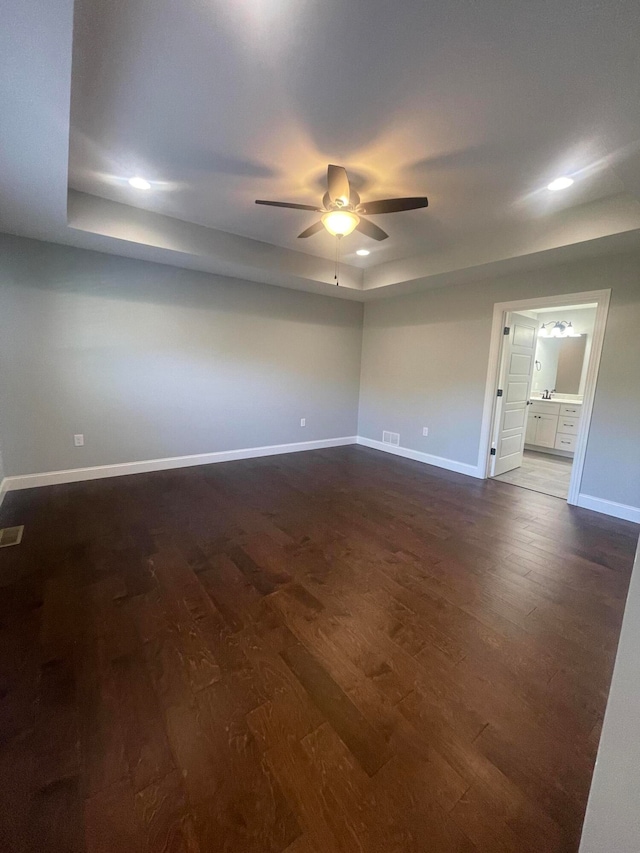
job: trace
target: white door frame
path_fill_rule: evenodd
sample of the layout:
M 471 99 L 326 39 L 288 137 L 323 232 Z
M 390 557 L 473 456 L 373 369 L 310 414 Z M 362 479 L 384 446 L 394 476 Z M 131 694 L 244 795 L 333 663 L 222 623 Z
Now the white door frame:
M 482 479 L 489 478 L 491 444 L 494 433 L 497 410 L 496 404 L 504 337 L 505 315 L 513 311 L 534 311 L 556 306 L 577 305 L 588 303 L 597 303 L 595 323 L 590 357 L 587 371 L 580 423 L 576 441 L 567 503 L 577 505 L 580 488 L 599 369 L 610 300 L 611 289 L 599 290 L 532 298 L 494 304 L 493 317 L 477 471 Z

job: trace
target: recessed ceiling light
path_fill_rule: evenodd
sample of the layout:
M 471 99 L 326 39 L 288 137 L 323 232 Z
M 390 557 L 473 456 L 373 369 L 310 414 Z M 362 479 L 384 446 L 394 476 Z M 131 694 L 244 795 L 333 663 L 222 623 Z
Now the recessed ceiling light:
M 150 190 L 151 186 L 150 182 L 145 179 L 141 177 L 136 176 L 129 179 L 128 183 L 134 188 L 142 190 Z
M 574 179 L 566 176 L 558 178 L 554 180 L 549 184 L 547 188 L 552 191 L 557 191 L 568 188 L 574 183 Z
M 356 254 L 362 257 L 368 256 L 370 253 L 370 251 L 366 249 L 357 249 Z

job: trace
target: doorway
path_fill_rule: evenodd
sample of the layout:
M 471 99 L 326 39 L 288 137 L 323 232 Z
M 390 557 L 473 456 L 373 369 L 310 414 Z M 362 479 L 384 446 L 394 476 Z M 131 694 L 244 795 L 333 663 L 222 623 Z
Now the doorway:
M 480 450 L 479 469 L 492 479 L 577 503 L 609 302 L 610 291 L 605 290 L 495 304 Z

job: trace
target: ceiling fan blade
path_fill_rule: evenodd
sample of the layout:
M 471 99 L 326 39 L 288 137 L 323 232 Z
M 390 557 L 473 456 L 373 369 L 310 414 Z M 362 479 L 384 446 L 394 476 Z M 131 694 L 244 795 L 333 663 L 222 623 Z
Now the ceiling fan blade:
M 318 221 L 298 235 L 298 238 L 306 238 L 311 236 L 317 233 L 323 229 L 323 225 L 322 221 Z
M 360 207 L 362 213 L 368 215 L 380 214 L 398 212 L 428 207 L 428 199 L 425 197 L 410 197 L 406 198 L 385 199 L 363 203 Z
M 287 208 L 294 209 L 321 212 L 321 209 L 316 206 L 293 203 L 262 200 L 255 200 L 256 204 L 272 206 L 283 208 Z
M 355 229 L 375 240 L 380 241 L 387 239 L 389 235 L 376 225 L 362 218 L 361 218 Z
M 344 205 L 349 203 L 351 192 L 348 177 L 344 167 L 333 165 L 329 165 L 327 175 L 328 192 L 331 202 L 342 201 Z

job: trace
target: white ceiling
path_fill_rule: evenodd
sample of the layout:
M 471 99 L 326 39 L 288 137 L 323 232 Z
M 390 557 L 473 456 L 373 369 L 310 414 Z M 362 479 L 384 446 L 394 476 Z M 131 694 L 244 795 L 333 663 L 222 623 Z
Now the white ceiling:
M 330 292 L 335 241 L 326 233 L 301 241 L 295 236 L 314 221 L 316 214 L 255 206 L 255 197 L 318 204 L 328 162 L 345 165 L 363 199 L 427 194 L 429 210 L 374 217 L 391 237 L 378 244 L 357 233 L 342 240 L 346 287 L 358 299 L 375 290 L 391 293 L 408 282 L 452 283 L 471 270 L 567 250 L 574 255 L 637 241 L 640 230 L 640 50 L 640 5 L 637 1 L 565 0 L 492 0 L 485 3 L 366 0 L 77 0 L 74 15 L 71 0 L 4 0 L 8 7 L 2 111 L 8 120 L 0 176 L 5 204 L 0 220 L 4 230 L 280 284 Z M 545 185 L 559 174 L 572 174 L 576 183 L 567 191 L 550 194 Z M 152 191 L 134 191 L 125 181 L 135 173 L 152 180 Z M 365 260 L 354 255 L 361 246 L 372 250 Z M 47 174 L 47 186 L 38 185 L 38 176 Z M 67 187 L 72 191 L 67 219 Z

